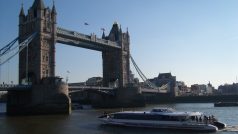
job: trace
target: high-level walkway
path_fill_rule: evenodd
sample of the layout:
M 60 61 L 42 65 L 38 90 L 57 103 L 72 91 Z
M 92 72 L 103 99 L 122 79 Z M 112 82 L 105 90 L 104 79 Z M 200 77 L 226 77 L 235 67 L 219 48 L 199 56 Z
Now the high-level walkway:
M 110 41 L 111 40 L 105 40 L 101 38 L 97 38 L 95 34 L 87 35 L 74 31 L 73 31 L 58 27 L 57 30 L 57 42 L 60 43 L 74 46 L 79 47 L 85 48 L 93 50 L 102 51 L 106 49 L 106 48 L 110 49 L 112 48 L 117 49 L 121 49 L 121 45 L 120 47 L 119 43 Z

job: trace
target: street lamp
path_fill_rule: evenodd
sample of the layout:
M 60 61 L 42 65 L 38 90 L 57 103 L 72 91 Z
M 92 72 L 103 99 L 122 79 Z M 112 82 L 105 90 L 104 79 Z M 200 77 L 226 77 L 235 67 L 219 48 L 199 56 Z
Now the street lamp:
M 2 76 L 1 71 L 1 65 L 0 68 L 0 84 L 1 82 L 1 74 Z M 0 59 L 0 65 L 1 63 L 1 57 Z M 1 53 L 1 52 L 0 51 L 0 53 Z
M 70 70 L 69 72 L 67 69 L 66 74 L 67 72 L 66 79 L 66 83 L 68 83 L 69 77 Z

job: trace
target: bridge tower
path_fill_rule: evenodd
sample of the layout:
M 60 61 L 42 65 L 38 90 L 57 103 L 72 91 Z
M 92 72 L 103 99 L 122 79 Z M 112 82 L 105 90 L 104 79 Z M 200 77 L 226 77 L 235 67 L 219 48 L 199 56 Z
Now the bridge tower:
M 129 62 L 130 54 L 130 37 L 128 31 L 128 29 L 126 33 L 123 33 L 121 27 L 119 27 L 118 23 L 115 22 L 113 25 L 111 30 L 108 36 L 106 38 L 104 32 L 102 38 L 105 39 L 116 42 L 118 42 L 121 47 L 121 49 L 119 50 L 107 50 L 102 52 L 103 64 L 103 85 L 105 86 L 109 86 L 109 83 L 115 82 L 118 83 L 119 88 L 122 88 L 127 86 L 127 85 L 130 81 L 130 60 Z
M 37 35 L 27 48 L 20 52 L 19 57 L 19 83 L 24 83 L 24 81 L 28 81 L 33 84 L 36 84 L 40 82 L 42 78 L 47 77 L 51 77 L 55 76 L 55 54 L 56 32 L 56 15 L 57 15 L 54 3 L 52 9 L 46 8 L 42 0 L 35 0 L 33 4 L 28 11 L 28 15 L 25 15 L 23 7 L 21 9 L 19 16 L 19 44 L 23 41 L 30 35 L 37 32 Z

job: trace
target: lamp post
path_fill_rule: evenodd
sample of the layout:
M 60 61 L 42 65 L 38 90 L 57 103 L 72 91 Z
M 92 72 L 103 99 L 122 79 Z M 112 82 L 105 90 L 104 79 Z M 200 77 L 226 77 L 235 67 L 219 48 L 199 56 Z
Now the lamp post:
M 1 64 L 0 67 L 0 84 L 1 82 L 1 74 L 2 76 L 1 69 Z M 1 57 L 0 59 L 0 65 L 1 63 Z
M 27 46 L 26 51 L 26 75 L 25 73 L 26 77 L 26 85 L 30 85 L 27 83 L 29 82 L 28 79 L 28 43 L 27 45 L 26 48 Z
M 68 83 L 69 77 L 70 70 L 69 72 L 67 69 L 66 74 L 67 72 L 66 77 L 66 83 Z

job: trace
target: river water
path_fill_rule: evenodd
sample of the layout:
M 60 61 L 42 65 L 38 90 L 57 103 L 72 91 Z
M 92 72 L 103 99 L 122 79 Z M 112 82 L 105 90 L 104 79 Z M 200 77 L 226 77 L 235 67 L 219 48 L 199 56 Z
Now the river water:
M 188 133 L 199 134 L 199 132 L 194 132 L 180 131 L 160 129 L 153 129 L 135 128 L 121 127 L 102 125 L 97 119 L 104 111 L 108 112 L 112 112 L 124 110 L 149 110 L 155 107 L 169 107 L 174 108 L 179 111 L 200 111 L 208 115 L 213 115 L 219 119 L 220 121 L 224 122 L 228 125 L 227 129 L 216 132 L 218 134 L 238 134 L 238 107 L 214 107 L 212 103 L 175 103 L 177 104 L 152 105 L 148 105 L 145 107 L 140 108 L 120 109 L 96 109 L 78 110 L 74 110 L 70 116 L 62 115 L 57 115 L 35 116 L 25 116 L 9 117 L 3 114 L 0 115 L 0 134 L 181 134 Z M 6 104 L 0 103 L 0 112 L 5 112 L 6 108 L 5 109 Z

